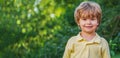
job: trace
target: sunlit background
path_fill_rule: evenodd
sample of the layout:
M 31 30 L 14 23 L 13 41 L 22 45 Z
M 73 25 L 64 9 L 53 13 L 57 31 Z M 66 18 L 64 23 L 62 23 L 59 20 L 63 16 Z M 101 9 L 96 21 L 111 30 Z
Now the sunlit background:
M 65 46 L 67 42 L 67 41 L 70 37 L 75 35 L 80 31 L 74 20 L 74 11 L 77 6 L 83 1 L 88 1 L 86 0 L 0 0 L 0 58 L 62 58 Z M 102 17 L 102 21 L 97 32 L 109 42 L 110 50 L 110 51 L 112 58 L 119 58 L 120 56 L 120 0 L 90 0 L 99 3 L 102 9 L 103 14 Z

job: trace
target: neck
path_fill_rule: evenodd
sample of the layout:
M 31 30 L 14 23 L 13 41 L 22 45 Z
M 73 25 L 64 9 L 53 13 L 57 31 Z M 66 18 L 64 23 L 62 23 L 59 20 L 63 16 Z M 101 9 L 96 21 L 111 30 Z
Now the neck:
M 93 38 L 96 34 L 95 32 L 91 33 L 81 32 L 81 36 L 88 41 L 92 40 Z

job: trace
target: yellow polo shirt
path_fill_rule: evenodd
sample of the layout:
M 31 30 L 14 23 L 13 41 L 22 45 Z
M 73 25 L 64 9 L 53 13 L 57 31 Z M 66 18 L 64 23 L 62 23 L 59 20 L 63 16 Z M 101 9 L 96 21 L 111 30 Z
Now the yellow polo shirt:
M 93 40 L 87 41 L 80 36 L 80 32 L 77 36 L 74 36 L 69 39 L 66 46 L 64 53 L 63 58 L 110 58 L 110 57 L 109 47 L 107 42 L 104 38 L 100 37 L 96 32 L 96 36 L 92 39 Z

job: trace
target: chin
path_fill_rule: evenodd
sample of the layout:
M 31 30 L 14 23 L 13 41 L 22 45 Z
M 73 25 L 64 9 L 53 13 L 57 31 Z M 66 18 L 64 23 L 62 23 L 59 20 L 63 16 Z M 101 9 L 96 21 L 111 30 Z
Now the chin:
M 87 33 L 93 33 L 95 31 L 89 30 L 84 31 Z

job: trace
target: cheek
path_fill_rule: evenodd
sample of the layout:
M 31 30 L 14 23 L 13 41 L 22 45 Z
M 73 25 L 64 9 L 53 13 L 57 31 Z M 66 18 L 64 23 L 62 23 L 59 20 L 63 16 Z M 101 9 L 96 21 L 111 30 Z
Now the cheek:
M 79 25 L 84 25 L 86 23 L 84 21 L 80 20 L 79 23 Z
M 97 21 L 93 21 L 92 24 L 97 26 L 98 25 L 99 25 Z

